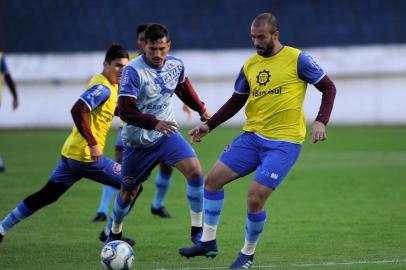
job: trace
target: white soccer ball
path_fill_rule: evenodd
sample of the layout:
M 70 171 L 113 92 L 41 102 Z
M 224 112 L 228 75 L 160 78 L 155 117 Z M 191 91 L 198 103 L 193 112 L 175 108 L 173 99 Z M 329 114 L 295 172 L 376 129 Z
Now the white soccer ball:
M 102 249 L 101 254 L 101 262 L 105 269 L 112 270 L 125 270 L 130 269 L 133 264 L 134 258 L 134 252 L 131 246 L 127 243 L 123 241 L 119 240 L 115 240 L 106 244 Z

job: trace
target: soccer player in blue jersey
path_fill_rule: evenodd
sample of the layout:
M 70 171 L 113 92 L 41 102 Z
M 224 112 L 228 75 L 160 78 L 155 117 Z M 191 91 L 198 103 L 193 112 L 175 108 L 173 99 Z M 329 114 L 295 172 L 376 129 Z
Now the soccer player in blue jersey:
M 6 62 L 6 58 L 4 54 L 0 50 L 0 106 L 1 108 L 2 95 L 3 77 L 13 97 L 12 106 L 14 110 L 18 108 L 19 103 L 17 94 L 16 85 L 12 77 Z M 0 155 L 0 172 L 4 172 L 5 170 L 5 165 Z
M 160 161 L 159 167 L 159 171 L 156 176 L 155 183 L 156 188 L 151 207 L 151 212 L 152 214 L 165 219 L 167 218 L 171 218 L 171 216 L 164 204 L 165 199 L 172 181 L 173 168 Z M 103 188 L 102 195 L 96 215 L 92 220 L 94 222 L 105 221 L 107 218 L 109 206 L 117 190 L 111 186 L 105 185 Z M 136 38 L 136 45 L 139 51 L 130 55 L 130 60 L 140 56 L 144 53 L 145 41 L 145 31 L 148 25 L 149 24 L 141 24 L 137 27 Z M 124 123 L 120 120 L 120 128 L 119 126 L 115 146 L 115 161 L 121 164 L 122 162 L 123 145 L 121 137 L 121 131 Z M 192 117 L 192 113 L 189 107 L 183 104 L 183 110 L 187 115 L 189 121 Z M 107 237 L 106 230 L 101 231 L 99 236 L 100 240 L 105 241 Z M 138 194 L 140 194 L 142 190 L 142 186 L 141 186 Z
M 148 177 L 153 169 L 159 162 L 163 162 L 178 169 L 187 179 L 187 197 L 189 201 L 191 220 L 191 235 L 192 241 L 197 242 L 200 237 L 202 226 L 203 192 L 203 178 L 200 164 L 193 149 L 177 130 L 178 126 L 174 118 L 173 103 L 172 99 L 174 93 L 187 105 L 192 109 L 198 112 L 203 119 L 208 119 L 210 116 L 205 107 L 198 97 L 185 74 L 185 70 L 182 60 L 168 55 L 171 44 L 168 29 L 160 24 L 150 24 L 145 31 L 145 54 L 129 62 L 124 71 L 122 80 L 120 85 L 118 107 L 120 117 L 125 123 L 122 132 L 122 136 L 124 147 L 122 165 L 122 171 L 123 181 L 120 192 L 116 199 L 113 211 L 113 223 L 108 241 L 119 238 L 122 232 L 123 219 L 126 215 L 133 197 L 141 185 Z
M 246 60 L 237 78 L 233 95 L 206 123 L 189 131 L 192 141 L 198 142 L 216 127 L 233 116 L 246 104 L 246 122 L 243 128 L 244 132 L 233 141 L 224 151 L 205 179 L 204 202 L 204 227 L 201 241 L 189 248 L 180 248 L 179 253 L 187 258 L 198 256 L 215 257 L 218 253 L 216 241 L 216 232 L 224 202 L 224 185 L 255 171 L 255 175 L 248 192 L 245 232 L 245 242 L 236 259 L 231 265 L 229 269 L 243 269 L 250 268 L 253 262 L 255 249 L 266 220 L 265 203 L 272 193 L 282 182 L 298 158 L 305 137 L 306 125 L 302 107 L 306 89 L 308 83 L 312 84 L 323 94 L 319 112 L 311 128 L 311 144 L 327 139 L 326 128 L 333 106 L 336 90 L 334 84 L 309 54 L 288 46 L 282 45 L 279 40 L 279 29 L 276 17 L 268 12 L 257 16 L 251 24 L 251 37 L 257 52 Z
M 84 92 L 70 110 L 75 124 L 72 129 L 62 148 L 60 161 L 52 173 L 48 182 L 40 190 L 21 201 L 0 223 L 0 241 L 9 230 L 22 220 L 30 216 L 43 207 L 53 203 L 73 185 L 82 178 L 87 178 L 103 184 L 108 184 L 118 189 L 121 185 L 121 165 L 103 155 L 106 137 L 111 125 L 117 105 L 118 89 L 118 84 L 121 78 L 123 69 L 128 62 L 128 53 L 124 48 L 114 43 L 107 51 L 103 65 L 103 72 L 94 76 L 90 81 Z M 122 239 L 133 245 L 134 241 L 130 239 Z

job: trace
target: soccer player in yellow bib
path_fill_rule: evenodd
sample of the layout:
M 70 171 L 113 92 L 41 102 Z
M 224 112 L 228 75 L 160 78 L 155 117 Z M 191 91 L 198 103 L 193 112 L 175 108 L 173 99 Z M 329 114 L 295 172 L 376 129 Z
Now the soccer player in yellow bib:
M 20 221 L 30 216 L 40 209 L 53 203 L 75 183 L 82 178 L 87 178 L 103 184 L 111 185 L 117 189 L 121 187 L 121 165 L 103 155 L 106 137 L 111 125 L 116 110 L 118 95 L 118 84 L 121 78 L 123 69 L 128 62 L 128 53 L 121 45 L 113 44 L 107 51 L 103 65 L 103 72 L 94 76 L 90 81 L 84 92 L 70 110 L 75 124 L 72 129 L 62 148 L 60 161 L 52 173 L 48 181 L 43 188 L 24 199 L 0 223 L 0 242 L 6 233 Z M 123 239 L 133 245 L 135 243 L 130 239 Z
M 257 16 L 251 24 L 251 35 L 256 51 L 244 64 L 237 78 L 233 95 L 206 123 L 189 131 L 192 141 L 198 142 L 216 127 L 233 116 L 246 104 L 245 112 L 247 119 L 242 132 L 224 151 L 217 162 L 205 178 L 204 203 L 204 221 L 203 232 L 200 242 L 189 248 L 180 248 L 179 253 L 187 258 L 198 256 L 215 257 L 218 253 L 216 238 L 217 227 L 224 203 L 224 185 L 255 171 L 255 175 L 248 192 L 247 203 L 247 213 L 245 231 L 245 242 L 235 261 L 230 265 L 230 269 L 246 269 L 251 267 L 257 242 L 263 230 L 266 219 L 265 205 L 268 198 L 284 179 L 298 158 L 306 131 L 306 125 L 302 107 L 308 82 L 312 84 L 322 93 L 322 100 L 318 115 L 311 127 L 311 144 L 327 139 L 325 128 L 332 110 L 336 91 L 334 84 L 314 60 L 306 53 L 294 48 L 282 45 L 279 40 L 279 29 L 276 17 L 268 12 Z
M 4 54 L 0 50 L 0 107 L 1 105 L 2 99 L 2 95 L 3 77 L 13 97 L 12 106 L 14 110 L 17 109 L 18 105 L 19 105 L 17 93 L 16 89 L 16 85 L 12 77 L 6 62 L 6 58 Z M 6 171 L 5 170 L 5 166 L 3 161 L 0 155 L 0 172 Z

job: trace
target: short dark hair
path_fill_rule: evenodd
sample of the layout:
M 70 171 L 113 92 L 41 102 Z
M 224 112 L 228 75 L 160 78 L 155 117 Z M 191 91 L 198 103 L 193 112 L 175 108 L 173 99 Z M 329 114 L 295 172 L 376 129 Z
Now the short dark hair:
M 141 24 L 139 25 L 138 26 L 136 32 L 136 34 L 137 38 L 140 34 L 140 33 L 145 32 L 145 31 L 147 28 L 149 24 Z
M 252 23 L 252 25 L 257 26 L 261 26 L 259 25 L 265 24 L 269 25 L 271 29 L 271 33 L 275 33 L 273 32 L 279 31 L 279 23 L 275 15 L 274 15 L 270 13 L 263 13 L 256 16 L 256 17 Z
M 149 24 L 145 31 L 145 40 L 153 42 L 159 39 L 166 37 L 167 37 L 168 42 L 170 40 L 169 33 L 168 29 L 164 25 L 156 23 L 151 23 L 153 24 Z
M 116 43 L 113 43 L 108 50 L 105 56 L 105 61 L 109 63 L 110 63 L 114 60 L 120 58 L 125 58 L 129 59 L 128 51 L 120 45 Z

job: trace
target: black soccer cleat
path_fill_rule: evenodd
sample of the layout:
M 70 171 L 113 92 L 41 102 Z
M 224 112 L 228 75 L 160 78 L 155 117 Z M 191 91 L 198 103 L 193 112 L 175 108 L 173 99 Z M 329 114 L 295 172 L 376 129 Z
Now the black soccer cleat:
M 0 234 L 0 244 L 2 242 L 3 236 L 4 235 Z
M 151 208 L 151 213 L 154 215 L 156 215 L 160 217 L 165 219 L 173 217 L 169 214 L 169 213 L 165 207 L 166 206 L 163 206 L 157 209 L 152 207 Z
M 121 232 L 118 234 L 110 233 L 110 235 L 107 235 L 103 230 L 99 235 L 99 240 L 105 243 L 107 243 L 116 240 L 121 240 L 127 243 L 131 246 L 134 246 L 136 243 L 136 241 L 130 238 L 124 237 Z
M 179 254 L 182 256 L 186 257 L 187 259 L 198 256 L 202 256 L 214 258 L 218 255 L 218 251 L 216 243 L 216 239 L 211 241 L 205 242 L 200 242 L 191 247 L 187 248 L 183 248 L 179 249 Z
M 199 243 L 202 235 L 203 231 L 202 227 L 198 227 L 192 226 L 191 229 L 191 239 L 192 243 L 196 245 L 197 244 Z
M 107 217 L 105 213 L 101 212 L 97 212 L 95 217 L 92 220 L 92 222 L 103 222 L 107 220 Z

